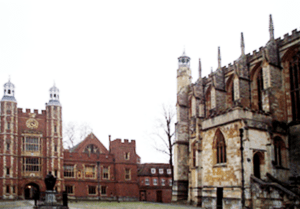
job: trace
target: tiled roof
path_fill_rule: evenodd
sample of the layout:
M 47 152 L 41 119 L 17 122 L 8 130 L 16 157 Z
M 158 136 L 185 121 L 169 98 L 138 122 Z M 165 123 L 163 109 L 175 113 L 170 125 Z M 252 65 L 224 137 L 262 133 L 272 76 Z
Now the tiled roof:
M 150 176 L 165 175 L 169 175 L 171 174 L 167 174 L 167 169 L 170 169 L 170 165 L 165 163 L 146 163 L 144 164 L 139 164 L 138 167 L 138 176 Z M 156 170 L 155 174 L 152 174 L 151 172 L 151 168 L 155 168 Z M 163 169 L 164 170 L 163 174 L 159 174 L 159 169 Z

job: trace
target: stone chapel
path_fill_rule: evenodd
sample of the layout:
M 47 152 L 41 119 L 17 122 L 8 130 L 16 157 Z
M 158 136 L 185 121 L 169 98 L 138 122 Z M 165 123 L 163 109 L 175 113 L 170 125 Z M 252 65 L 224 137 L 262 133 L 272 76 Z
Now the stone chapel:
M 281 38 L 275 39 L 272 17 L 270 14 L 269 25 L 270 37 L 266 45 L 251 54 L 245 54 L 245 46 L 242 32 L 241 37 L 241 54 L 237 60 L 227 66 L 221 66 L 220 46 L 218 50 L 218 68 L 206 77 L 201 77 L 201 62 L 199 58 L 199 77 L 195 83 L 191 82 L 190 58 L 184 53 L 178 58 L 177 83 L 177 118 L 174 151 L 174 180 L 172 198 L 172 202 L 187 202 L 205 208 L 288 208 L 299 207 L 300 193 L 299 187 L 300 173 L 300 32 L 295 30 Z

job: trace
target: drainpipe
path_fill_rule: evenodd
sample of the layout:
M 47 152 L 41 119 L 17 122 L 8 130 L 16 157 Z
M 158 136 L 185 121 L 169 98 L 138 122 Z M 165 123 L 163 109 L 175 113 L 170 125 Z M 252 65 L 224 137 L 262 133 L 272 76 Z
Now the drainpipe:
M 98 173 L 97 171 L 98 175 L 98 200 L 100 200 L 100 161 L 97 161 Z
M 242 192 L 241 196 L 242 202 L 242 208 L 246 207 L 245 206 L 245 187 L 244 183 L 245 185 L 244 174 L 244 162 L 243 149 L 244 151 L 243 142 L 243 133 L 244 129 L 242 128 L 239 129 L 240 133 L 240 142 L 241 158 L 241 167 L 242 183 Z

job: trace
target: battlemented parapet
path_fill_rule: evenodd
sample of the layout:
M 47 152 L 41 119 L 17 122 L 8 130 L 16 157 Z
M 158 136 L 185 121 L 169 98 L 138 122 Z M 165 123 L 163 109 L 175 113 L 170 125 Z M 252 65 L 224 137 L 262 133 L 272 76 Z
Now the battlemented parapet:
M 46 114 L 46 110 L 42 110 L 40 111 L 37 109 L 25 109 L 25 112 L 23 108 L 19 108 L 17 109 L 18 111 L 18 115 L 22 117 L 27 116 L 30 114 L 33 115 L 31 114 L 35 114 L 35 117 L 44 117 Z
M 114 154 L 117 162 L 126 162 L 135 163 L 137 162 L 136 149 L 136 141 L 134 140 L 129 141 L 128 139 L 124 139 L 124 141 L 122 141 L 121 139 L 117 139 L 110 142 L 110 153 Z

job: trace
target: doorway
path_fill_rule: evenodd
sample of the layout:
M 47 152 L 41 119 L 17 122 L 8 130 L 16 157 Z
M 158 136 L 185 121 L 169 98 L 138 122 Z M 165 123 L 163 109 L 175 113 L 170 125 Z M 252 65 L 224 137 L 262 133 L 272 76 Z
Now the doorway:
M 217 188 L 217 209 L 222 209 L 222 204 L 223 206 L 222 202 L 223 204 L 223 188 Z
M 141 190 L 140 193 L 140 201 L 147 201 L 146 196 L 146 191 L 145 190 Z
M 258 178 L 261 178 L 260 173 L 260 164 L 261 164 L 259 155 L 260 154 L 256 153 L 253 158 L 253 162 L 254 176 Z
M 25 199 L 34 199 L 34 195 L 36 194 L 37 195 L 37 199 L 39 199 L 39 195 L 40 191 L 39 190 L 39 186 L 37 184 L 33 183 L 28 183 L 30 184 L 25 185 L 24 190 L 24 195 Z
M 157 198 L 157 202 L 162 202 L 162 191 L 160 190 L 159 189 L 156 193 Z

